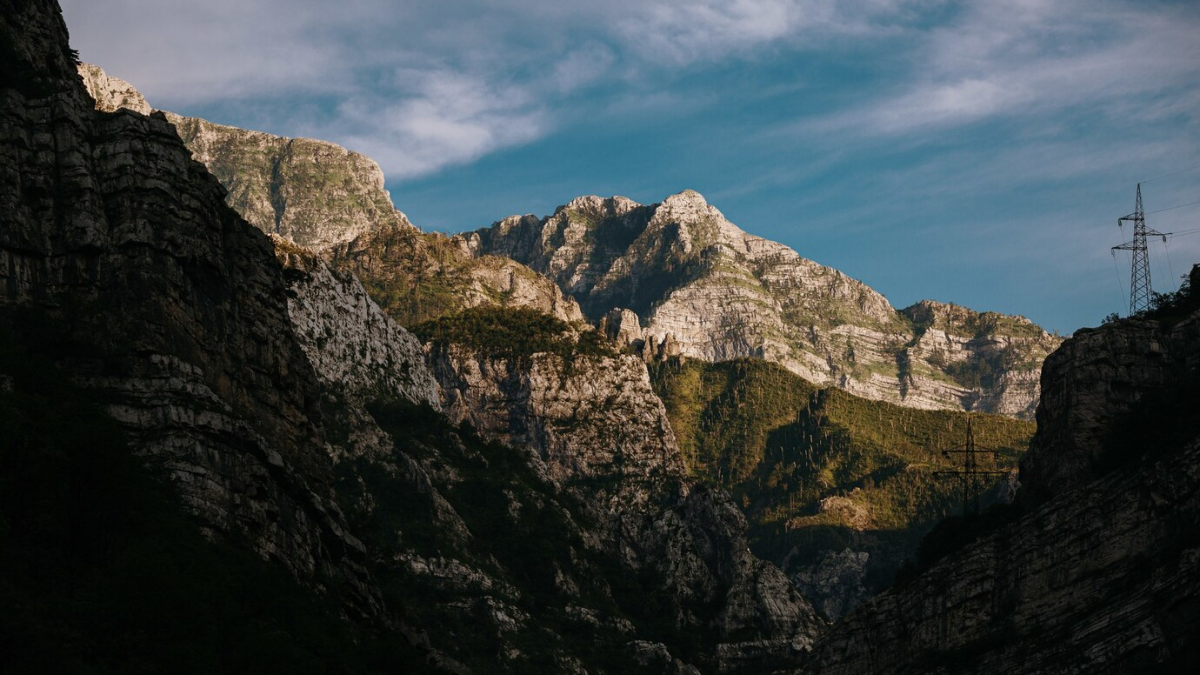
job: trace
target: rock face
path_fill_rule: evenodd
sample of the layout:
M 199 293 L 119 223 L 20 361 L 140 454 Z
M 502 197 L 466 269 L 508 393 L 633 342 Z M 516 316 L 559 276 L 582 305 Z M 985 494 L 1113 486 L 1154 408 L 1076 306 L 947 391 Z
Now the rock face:
M 1184 410 L 1193 408 L 1200 385 L 1200 363 L 1196 358 L 1198 313 L 1176 324 L 1132 320 L 1078 333 L 1047 361 L 1039 410 L 1039 431 L 1022 472 L 1022 486 L 1010 523 L 997 525 L 928 567 L 904 588 L 879 596 L 842 621 L 820 640 L 804 672 L 832 673 L 1005 672 L 1190 672 L 1200 666 L 1194 647 L 1200 628 L 1200 547 L 1194 526 L 1200 516 L 1200 423 Z M 1153 424 L 1130 417 L 1136 397 L 1150 402 L 1163 393 L 1186 409 L 1176 412 L 1169 435 L 1156 437 Z M 1119 454 L 1100 460 L 1102 450 Z M 1180 391 L 1192 398 L 1179 403 Z
M 195 159 L 206 166 L 228 190 L 227 202 L 248 221 L 265 232 L 279 234 L 305 247 L 320 252 L 337 245 L 346 243 L 366 232 L 385 227 L 413 228 L 404 214 L 396 210 L 384 185 L 384 174 L 373 160 L 332 143 L 304 138 L 286 138 L 166 113 Z
M 152 110 L 140 92 L 129 83 L 121 79 L 108 76 L 101 67 L 90 64 L 79 64 L 79 72 L 89 95 L 95 100 L 97 109 L 106 112 L 115 112 L 120 109 L 128 109 L 148 116 Z
M 549 467 L 551 477 L 559 482 L 619 478 L 616 491 L 623 495 L 627 489 L 655 479 L 681 479 L 684 475 L 683 462 L 661 401 L 654 395 L 644 363 L 634 357 L 576 357 L 569 362 L 553 354 L 536 354 L 529 358 L 494 358 L 453 345 L 431 347 L 431 366 L 441 386 L 444 411 L 455 422 L 469 422 L 482 434 L 514 446 L 535 447 Z
M 799 591 L 806 597 L 814 599 L 815 606 L 826 616 L 836 620 L 848 611 L 869 599 L 872 594 L 866 583 L 870 553 L 847 548 L 839 552 L 830 551 L 823 554 L 816 564 L 800 568 L 791 577 Z
M 336 269 L 358 275 L 392 318 L 407 326 L 467 308 L 488 305 L 535 308 L 569 322 L 583 319 L 577 304 L 552 282 L 515 261 L 498 257 L 476 258 L 441 234 L 420 232 L 393 204 L 379 166 L 371 159 L 328 142 L 299 138 L 288 138 L 213 123 L 168 112 L 166 116 L 193 154 L 227 188 L 226 202 L 252 224 L 268 234 L 277 234 L 320 255 Z M 128 82 L 107 76 L 97 65 L 81 64 L 79 70 L 99 110 L 112 111 L 125 108 L 149 114 L 149 104 Z
M 648 207 L 623 198 L 580 197 L 545 218 L 511 217 L 461 237 L 464 246 L 477 253 L 508 256 L 555 280 L 596 321 L 613 309 L 628 308 L 641 318 L 642 339 L 652 347 L 671 340 L 683 355 L 714 361 L 748 356 L 769 359 L 817 384 L 838 386 L 860 396 L 922 408 L 964 409 L 1030 417 L 1037 400 L 1037 374 L 1042 359 L 1059 341 L 1024 319 L 928 302 L 897 312 L 881 294 L 841 273 L 805 259 L 786 246 L 744 233 L 694 191 L 685 191 Z
M 323 384 L 328 388 L 338 388 L 361 400 L 378 398 L 406 400 L 416 404 L 427 404 L 435 408 L 440 406 L 436 381 L 425 365 L 423 347 L 415 337 L 394 323 L 369 297 L 356 277 L 333 272 L 314 252 L 304 249 L 277 235 L 272 235 L 276 252 L 289 283 L 288 304 L 289 315 L 302 348 Z
M 430 345 L 432 367 L 441 385 L 444 409 L 452 419 L 469 422 L 485 436 L 536 449 L 554 481 L 577 494 L 605 526 L 604 542 L 635 575 L 654 577 L 673 605 L 676 623 L 696 632 L 710 631 L 700 607 L 716 608 L 715 663 L 723 670 L 786 663 L 808 648 L 822 624 L 778 568 L 753 556 L 747 545 L 745 518 L 724 492 L 709 490 L 689 480 L 661 401 L 654 394 L 644 362 L 634 356 L 578 357 L 569 362 L 553 354 L 537 354 L 527 358 L 495 358 L 454 345 Z
M 344 244 L 367 231 L 392 226 L 413 228 L 404 214 L 396 210 L 384 186 L 383 172 L 373 160 L 328 142 L 301 138 L 287 138 L 218 124 L 164 112 L 196 160 L 203 163 L 228 191 L 225 201 L 254 226 L 269 234 L 278 234 L 306 248 L 319 252 L 339 244 Z M 78 70 L 98 109 L 110 113 L 124 108 L 148 115 L 153 109 L 131 83 L 107 75 L 98 65 L 80 64 Z
M 1154 320 L 1127 320 L 1113 325 L 1079 331 L 1046 361 L 1042 377 L 1043 387 L 1042 401 L 1037 410 L 1038 430 L 1029 452 L 1021 464 L 1021 482 L 1028 496 L 1043 498 L 1086 483 L 1096 478 L 1113 462 L 1104 456 L 1110 451 L 1106 439 L 1115 420 L 1128 413 L 1141 401 L 1179 377 L 1180 373 L 1195 372 L 1200 366 L 1200 317 L 1193 317 L 1169 326 Z
M 56 351 L 62 367 L 102 398 L 113 417 L 123 423 L 137 452 L 161 459 L 176 481 L 185 503 L 200 516 L 210 537 L 235 536 L 260 555 L 278 561 L 298 578 L 337 580 L 356 596 L 350 604 L 359 615 L 378 614 L 381 601 L 368 584 L 363 547 L 347 530 L 329 491 L 329 461 L 321 440 L 318 381 L 297 340 L 288 315 L 284 281 L 269 240 L 223 204 L 224 190 L 191 156 L 163 116 L 97 112 L 79 79 L 59 11 L 53 2 L 39 0 L 4 9 L 0 105 L 0 284 L 0 310 L 6 323 L 21 332 L 41 323 L 63 345 Z

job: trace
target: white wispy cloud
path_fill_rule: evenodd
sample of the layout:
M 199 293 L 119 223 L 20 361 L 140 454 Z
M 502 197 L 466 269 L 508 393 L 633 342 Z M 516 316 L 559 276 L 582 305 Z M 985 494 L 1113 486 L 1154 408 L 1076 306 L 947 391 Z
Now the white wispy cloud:
M 615 0 L 605 3 L 514 0 L 501 6 L 482 0 L 431 1 L 349 0 L 332 5 L 315 0 L 105 0 L 62 0 L 83 57 L 136 84 L 156 106 L 187 113 L 189 108 L 226 102 L 253 107 L 255 100 L 310 100 L 318 96 L 339 101 L 335 109 L 303 120 L 306 108 L 297 104 L 285 113 L 286 133 L 303 133 L 341 141 L 378 159 L 390 176 L 405 179 L 477 159 L 487 153 L 534 140 L 555 129 L 557 119 L 571 114 L 569 99 L 581 89 L 604 85 L 609 103 L 632 98 L 663 99 L 661 72 L 699 61 L 715 62 L 793 37 L 806 26 L 834 23 L 835 3 L 792 0 Z M 658 69 L 659 79 L 645 75 L 646 69 Z
M 793 124 L 793 134 L 850 138 L 866 134 L 919 136 L 1003 117 L 1049 116 L 1072 106 L 1095 106 L 1107 115 L 1156 117 L 1197 114 L 1190 106 L 1200 98 L 1200 13 L 1186 5 L 1162 5 L 1147 13 L 1142 4 L 1122 1 L 1016 0 L 955 4 L 937 0 L 612 0 L 602 3 L 561 0 L 512 0 L 501 5 L 483 0 L 346 0 L 334 6 L 319 0 L 62 0 L 82 55 L 140 87 L 154 105 L 187 113 L 193 106 L 232 101 L 251 108 L 263 101 L 295 100 L 281 133 L 302 133 L 340 141 L 378 159 L 392 178 L 416 177 L 538 139 L 593 111 L 650 109 L 655 101 L 679 100 L 683 108 L 720 104 L 714 95 L 692 90 L 684 101 L 672 88 L 674 73 L 743 58 L 769 57 L 774 49 L 816 50 L 831 40 L 852 43 L 869 53 L 878 37 L 889 37 L 900 51 L 879 56 L 894 63 L 895 79 L 824 116 Z M 338 101 L 315 115 L 301 102 Z M 1184 91 L 1159 100 L 1151 95 L 1173 87 Z M 580 92 L 598 91 L 580 112 Z
M 817 123 L 817 128 L 853 128 L 856 132 L 901 133 L 933 127 L 942 129 L 1003 116 L 1045 115 L 1073 106 L 1096 105 L 1099 113 L 1120 108 L 1122 114 L 1142 114 L 1126 99 L 1170 89 L 1198 90 L 1200 80 L 1200 13 L 1185 6 L 1165 6 L 1148 13 L 1142 3 L 1086 2 L 1075 0 L 1024 0 L 1012 2 L 970 3 L 956 20 L 925 32 L 909 77 L 898 83 L 893 93 L 876 97 L 856 109 L 839 113 Z M 1153 105 L 1143 111 L 1153 113 Z
M 410 80 L 408 93 L 394 102 L 378 96 L 353 97 L 339 107 L 338 126 L 352 128 L 348 133 L 337 133 L 333 137 L 350 147 L 371 147 L 376 160 L 386 167 L 392 178 L 406 178 L 423 175 L 442 167 L 472 161 L 492 151 L 532 140 L 545 133 L 548 123 L 545 112 L 529 89 L 519 86 L 505 86 L 449 71 L 411 73 L 403 79 Z

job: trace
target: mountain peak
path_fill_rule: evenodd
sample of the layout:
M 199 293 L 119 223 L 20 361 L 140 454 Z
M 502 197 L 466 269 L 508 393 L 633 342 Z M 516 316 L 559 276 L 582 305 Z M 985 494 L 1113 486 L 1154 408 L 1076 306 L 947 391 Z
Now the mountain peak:
M 696 204 L 704 206 L 708 206 L 708 203 L 703 195 L 697 191 L 690 189 L 685 189 L 666 198 L 663 203 L 664 205 L 671 204 Z
M 162 111 L 197 161 L 205 165 L 227 190 L 226 202 L 254 226 L 267 233 L 282 235 L 302 246 L 319 252 L 345 245 L 367 232 L 401 228 L 415 229 L 405 214 L 396 209 L 385 187 L 384 174 L 375 160 L 328 141 L 303 138 L 290 138 L 223 125 Z M 139 91 L 128 82 L 108 75 L 100 66 L 79 63 L 78 72 L 98 111 L 113 112 L 123 108 L 147 115 L 154 110 Z
M 1028 417 L 1037 401 L 1037 370 L 1023 364 L 1038 363 L 1058 341 L 1025 319 L 928 301 L 898 312 L 882 295 L 859 281 L 807 259 L 789 247 L 744 232 L 695 190 L 683 190 L 654 205 L 640 207 L 626 198 L 579 197 L 543 220 L 527 217 L 473 233 L 480 252 L 509 256 L 552 278 L 596 321 L 618 307 L 637 313 L 648 343 L 661 344 L 669 338 L 685 356 L 713 361 L 752 356 L 772 361 L 819 385 L 839 386 L 855 394 L 914 407 L 980 410 Z M 995 339 L 975 341 L 981 334 Z M 1005 371 L 1005 362 L 1019 364 Z M 925 336 L 923 328 L 938 328 Z
M 130 83 L 122 79 L 110 76 L 99 66 L 82 62 L 77 69 L 87 91 L 93 97 L 97 109 L 106 112 L 114 112 L 123 108 L 147 115 L 153 110 L 142 94 Z
M 565 211 L 574 211 L 604 218 L 621 216 L 626 214 L 642 205 L 626 197 L 616 195 L 606 198 L 594 195 L 585 195 L 574 198 L 566 204 L 557 208 L 553 214 L 557 215 Z
M 690 214 L 715 215 L 723 217 L 717 210 L 708 203 L 703 195 L 696 191 L 690 189 L 686 189 L 678 193 L 668 196 L 659 206 L 659 210 L 676 218 Z

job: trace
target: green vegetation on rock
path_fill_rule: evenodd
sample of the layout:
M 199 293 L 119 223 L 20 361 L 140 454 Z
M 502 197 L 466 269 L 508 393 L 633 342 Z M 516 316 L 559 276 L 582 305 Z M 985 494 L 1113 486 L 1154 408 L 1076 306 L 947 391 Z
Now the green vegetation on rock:
M 968 419 L 972 420 L 977 446 L 998 451 L 994 462 L 986 455 L 986 469 L 1014 469 L 1032 436 L 1034 424 L 998 416 L 913 409 L 857 397 L 837 389 L 820 389 L 773 363 L 750 359 L 713 363 L 684 359 L 652 365 L 651 378 L 665 405 L 691 474 L 729 490 L 748 515 L 753 550 L 767 559 L 795 564 L 849 547 L 872 552 L 871 575 L 876 588 L 886 585 L 903 559 L 914 554 L 921 537 L 939 520 L 961 508 L 959 483 L 934 476 L 932 472 L 953 467 L 955 461 L 943 456 L 939 450 L 962 446 Z M 987 490 L 1001 481 L 996 478 L 980 488 Z
M 493 356 L 508 357 L 525 357 L 540 353 L 552 353 L 568 359 L 578 356 L 613 356 L 617 353 L 595 330 L 587 330 L 577 335 L 568 324 L 552 316 L 527 308 L 509 308 L 484 306 L 468 309 L 459 313 L 418 324 L 410 330 L 424 342 L 460 344 Z

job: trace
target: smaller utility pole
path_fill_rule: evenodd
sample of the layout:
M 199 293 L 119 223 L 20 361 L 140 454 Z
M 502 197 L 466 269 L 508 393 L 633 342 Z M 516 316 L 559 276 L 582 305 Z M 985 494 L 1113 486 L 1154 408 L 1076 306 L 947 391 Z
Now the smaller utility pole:
M 968 418 L 965 443 L 963 447 L 942 450 L 943 457 L 952 458 L 956 455 L 962 455 L 962 466 L 958 469 L 937 471 L 933 474 L 942 477 L 956 477 L 961 483 L 964 517 L 970 513 L 977 515 L 980 511 L 980 494 L 979 479 L 989 476 L 1006 475 L 1007 471 L 994 470 L 980 468 L 979 461 L 981 454 L 990 454 L 994 460 L 996 452 L 992 450 L 980 450 L 976 448 L 974 440 L 972 418 Z

